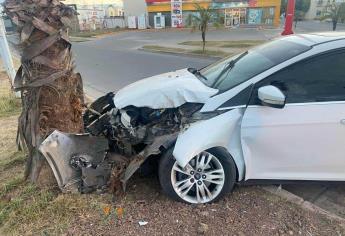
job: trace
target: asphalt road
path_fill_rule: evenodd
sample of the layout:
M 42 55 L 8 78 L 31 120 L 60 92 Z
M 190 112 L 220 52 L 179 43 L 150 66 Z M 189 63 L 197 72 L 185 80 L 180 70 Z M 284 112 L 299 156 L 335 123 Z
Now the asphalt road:
M 121 33 L 86 42 L 72 44 L 76 59 L 77 70 L 81 72 L 83 77 L 85 88 L 88 94 L 95 97 L 112 90 L 116 91 L 124 86 L 140 79 L 166 72 L 188 67 L 201 68 L 215 61 L 215 59 L 198 57 L 181 56 L 166 54 L 161 54 L 146 52 L 137 49 L 147 44 L 168 46 L 175 45 L 179 42 L 191 40 L 200 40 L 200 36 L 199 32 L 192 33 L 187 29 L 183 30 L 135 31 Z M 207 34 L 207 40 L 239 40 L 243 39 L 264 40 L 275 36 L 281 31 L 276 29 L 272 30 L 242 29 L 233 29 L 229 30 L 210 30 Z
M 136 49 L 140 46 L 136 40 L 123 39 L 123 35 L 117 35 L 88 42 L 78 43 L 73 45 L 73 49 L 76 58 L 77 70 L 81 72 L 84 82 L 84 86 L 87 93 L 94 97 L 100 96 L 102 94 L 111 91 L 116 91 L 125 86 L 140 79 L 158 74 L 188 67 L 200 68 L 212 63 L 214 59 L 203 58 L 171 55 L 146 52 Z

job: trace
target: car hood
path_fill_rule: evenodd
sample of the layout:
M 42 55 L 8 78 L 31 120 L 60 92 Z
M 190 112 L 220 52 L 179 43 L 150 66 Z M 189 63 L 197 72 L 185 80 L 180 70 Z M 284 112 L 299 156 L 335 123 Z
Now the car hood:
M 178 107 L 186 103 L 204 103 L 212 96 L 216 94 L 219 90 L 208 87 L 204 84 L 196 77 L 186 69 L 183 69 L 143 79 L 127 86 L 117 92 L 114 98 L 115 106 L 120 109 L 131 105 L 138 107 L 148 107 L 153 109 L 172 108 Z

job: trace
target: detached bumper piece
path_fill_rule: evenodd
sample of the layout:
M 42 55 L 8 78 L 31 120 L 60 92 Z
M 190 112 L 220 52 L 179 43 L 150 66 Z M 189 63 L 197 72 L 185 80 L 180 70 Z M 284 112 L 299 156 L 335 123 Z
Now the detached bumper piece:
M 108 149 L 108 140 L 103 137 L 97 137 L 86 134 L 68 134 L 57 131 L 55 131 L 40 145 L 40 152 L 44 155 L 53 171 L 54 174 L 60 188 L 64 192 L 90 192 L 96 190 L 102 191 L 102 189 L 106 187 L 109 179 L 113 163 L 113 162 L 106 158 L 106 152 Z

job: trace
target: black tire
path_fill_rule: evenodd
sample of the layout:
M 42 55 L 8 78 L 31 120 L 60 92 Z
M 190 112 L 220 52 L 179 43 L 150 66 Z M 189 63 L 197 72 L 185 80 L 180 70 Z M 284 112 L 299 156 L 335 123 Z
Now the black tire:
M 216 202 L 224 196 L 232 191 L 236 182 L 237 176 L 237 170 L 236 165 L 233 159 L 229 153 L 224 150 L 220 148 L 212 148 L 208 150 L 205 150 L 213 155 L 219 160 L 223 167 L 225 176 L 225 183 L 223 187 L 218 196 L 208 203 Z M 160 184 L 164 193 L 169 197 L 177 201 L 191 204 L 181 198 L 180 198 L 173 188 L 171 180 L 171 172 L 174 165 L 176 161 L 172 154 L 174 147 L 172 147 L 165 152 L 162 156 L 160 160 L 159 167 L 159 178 Z

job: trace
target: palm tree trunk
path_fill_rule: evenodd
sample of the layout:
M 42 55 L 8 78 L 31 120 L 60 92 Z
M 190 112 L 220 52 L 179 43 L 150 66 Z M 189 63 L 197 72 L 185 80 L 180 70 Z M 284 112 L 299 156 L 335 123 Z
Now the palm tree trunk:
M 77 133 L 83 131 L 83 124 L 81 115 L 83 107 L 83 89 L 81 75 L 74 73 L 74 64 L 71 52 L 71 44 L 68 37 L 68 28 L 75 16 L 75 11 L 56 0 L 47 1 L 45 0 L 6 0 L 4 4 L 4 11 L 12 20 L 17 25 L 21 40 L 20 47 L 23 48 L 21 55 L 21 66 L 17 74 L 14 85 L 15 89 L 21 91 L 22 103 L 22 112 L 19 118 L 18 132 L 21 143 L 24 144 L 28 152 L 28 159 L 25 172 L 25 177 L 31 181 L 36 183 L 39 181 L 42 168 L 49 168 L 44 158 L 41 154 L 38 149 L 43 140 L 55 129 L 65 132 Z
M 206 40 L 206 33 L 203 29 L 202 34 L 203 48 L 203 54 L 205 52 Z

